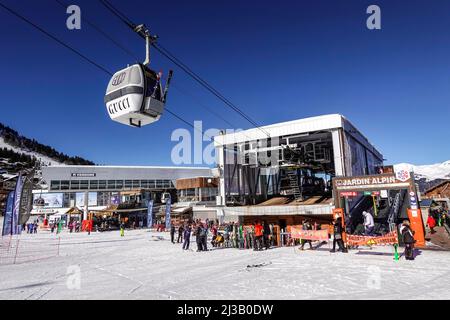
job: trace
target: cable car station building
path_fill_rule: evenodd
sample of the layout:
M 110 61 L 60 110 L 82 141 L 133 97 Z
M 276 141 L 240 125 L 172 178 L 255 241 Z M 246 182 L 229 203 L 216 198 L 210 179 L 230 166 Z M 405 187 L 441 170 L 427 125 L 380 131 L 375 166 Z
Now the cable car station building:
M 267 219 L 271 216 L 282 221 L 281 225 L 297 223 L 300 216 L 314 216 L 331 215 L 333 205 L 331 181 L 333 177 L 375 174 L 383 164 L 383 156 L 355 126 L 343 116 L 338 114 L 327 115 L 291 121 L 233 133 L 216 136 L 215 143 L 220 175 L 218 204 L 223 205 L 225 218 L 240 216 L 243 220 Z

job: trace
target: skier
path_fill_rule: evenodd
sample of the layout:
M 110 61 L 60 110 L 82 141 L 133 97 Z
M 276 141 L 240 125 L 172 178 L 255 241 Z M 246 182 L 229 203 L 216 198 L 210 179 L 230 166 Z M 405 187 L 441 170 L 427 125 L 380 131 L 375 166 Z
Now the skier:
M 174 238 L 176 229 L 174 224 L 175 223 L 171 222 L 171 226 L 170 231 L 171 242 L 174 244 L 175 243 Z
M 203 251 L 203 246 L 201 236 L 202 231 L 202 227 L 200 222 L 198 222 L 196 227 L 195 232 L 197 247 L 197 252 Z
M 184 229 L 184 237 L 183 250 L 189 250 L 190 241 L 191 233 L 191 226 L 188 224 L 186 224 L 186 227 Z
M 404 252 L 406 260 L 414 260 L 414 242 L 415 244 L 414 235 L 414 231 L 411 230 L 409 221 L 404 220 L 400 229 L 401 236 L 402 234 L 403 241 L 405 244 L 405 252 Z
M 123 237 L 124 237 L 124 233 L 125 225 L 123 221 L 120 223 L 120 236 Z
M 269 224 L 264 219 L 263 224 L 263 237 L 264 245 L 267 251 L 269 249 L 271 245 L 270 244 L 270 236 L 271 232 Z
M 178 228 L 178 234 L 177 243 L 180 243 L 180 240 L 182 244 L 183 242 L 183 234 L 184 228 L 182 223 L 181 222 Z
M 430 214 L 427 219 L 427 224 L 430 229 L 431 234 L 433 234 L 437 231 L 434 230 L 435 225 L 436 227 L 436 222 L 432 215 Z
M 204 251 L 208 251 L 207 246 L 207 240 L 208 228 L 206 223 L 203 227 L 202 225 L 201 234 L 201 238 L 202 250 Z
M 307 218 L 303 223 L 302 226 L 302 230 L 308 231 L 306 230 L 312 230 L 312 226 Z M 301 246 L 300 250 L 304 250 L 304 247 L 306 243 L 308 243 L 310 247 L 310 250 L 313 250 L 312 243 L 312 241 L 310 240 L 301 239 Z
M 348 251 L 344 244 L 343 239 L 343 235 L 342 218 L 338 216 L 333 224 L 334 235 L 333 244 L 333 248 L 330 252 L 334 253 L 336 250 L 336 244 L 337 242 L 339 248 L 338 251 L 342 251 L 343 253 L 347 253 Z
M 257 221 L 255 225 L 255 238 L 254 243 L 255 241 L 254 250 L 255 251 L 261 251 L 262 249 L 263 231 L 263 226 Z
M 370 236 L 374 235 L 373 234 L 374 228 L 374 220 L 371 214 L 363 210 L 364 222 L 365 235 Z

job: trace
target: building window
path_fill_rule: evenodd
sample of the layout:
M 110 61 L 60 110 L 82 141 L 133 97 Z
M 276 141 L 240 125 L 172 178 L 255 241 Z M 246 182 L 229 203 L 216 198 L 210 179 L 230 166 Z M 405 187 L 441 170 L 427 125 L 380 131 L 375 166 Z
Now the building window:
M 70 183 L 70 189 L 73 190 L 79 190 L 80 188 L 80 181 L 76 180 L 72 181 Z
M 87 190 L 89 187 L 89 181 L 87 180 L 81 180 L 80 183 L 80 190 Z
M 60 181 L 53 181 L 52 179 L 51 184 L 51 190 L 60 190 Z
M 61 181 L 61 190 L 69 190 L 70 186 L 70 181 L 66 180 L 62 180 L 64 181 Z
M 122 189 L 124 185 L 124 181 L 122 180 L 116 180 L 116 189 Z
M 106 182 L 107 184 L 106 180 L 99 180 L 99 182 L 98 189 L 102 189 L 102 190 L 106 189 Z
M 149 180 L 148 182 L 149 186 L 147 187 L 152 188 L 154 188 L 152 189 L 156 188 L 156 181 L 154 180 Z
M 140 188 L 140 180 L 133 180 L 133 184 L 132 182 L 133 188 Z
M 98 188 L 98 180 L 90 180 L 90 189 L 93 190 L 97 190 Z
M 156 180 L 156 188 L 163 188 L 164 187 L 163 184 L 163 180 Z
M 148 180 L 141 180 L 141 187 L 144 188 L 148 188 Z
M 114 189 L 116 188 L 115 181 L 116 180 L 108 180 L 107 187 L 107 189 Z
M 132 188 L 132 180 L 125 180 L 125 188 Z

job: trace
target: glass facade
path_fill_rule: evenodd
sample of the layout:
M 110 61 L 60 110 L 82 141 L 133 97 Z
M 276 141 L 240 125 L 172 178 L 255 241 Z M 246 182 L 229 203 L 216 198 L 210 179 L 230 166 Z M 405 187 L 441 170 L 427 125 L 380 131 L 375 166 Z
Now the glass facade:
M 70 180 L 52 180 L 50 183 L 50 190 L 54 191 L 61 190 L 118 190 L 116 191 L 131 189 L 171 189 L 175 188 L 171 180 Z

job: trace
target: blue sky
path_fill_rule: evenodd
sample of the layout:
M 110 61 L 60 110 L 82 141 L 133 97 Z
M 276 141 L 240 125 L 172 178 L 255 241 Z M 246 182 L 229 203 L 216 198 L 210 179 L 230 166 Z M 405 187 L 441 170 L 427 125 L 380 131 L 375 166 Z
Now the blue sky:
M 409 162 L 420 165 L 450 160 L 448 144 L 450 140 L 450 1 L 322 1 L 225 1 L 167 1 L 109 0 L 135 22 L 147 24 L 160 38 L 161 44 L 213 85 L 260 124 L 266 124 L 331 113 L 341 113 L 353 122 L 384 155 L 388 163 Z M 0 8 L 0 38 L 2 42 L 0 53 L 1 121 L 24 134 L 70 155 L 80 155 L 99 164 L 143 165 L 171 165 L 170 153 L 176 143 L 169 140 L 172 130 L 189 127 L 167 114 L 156 124 L 137 129 L 111 122 L 103 102 L 108 76 L 15 17 Z M 65 25 L 67 16 L 64 9 L 54 0 L 24 1 L 0 0 L 113 72 L 135 61 L 84 22 L 80 31 L 69 31 Z M 75 0 L 70 3 L 80 5 L 83 16 L 94 22 L 118 41 L 128 46 L 138 58 L 144 58 L 144 43 L 96 0 Z M 229 109 L 175 67 L 174 84 L 223 116 L 237 128 L 250 128 L 250 124 Z M 172 88 L 167 107 L 189 121 L 202 120 L 204 129 L 230 126 L 198 106 L 195 100 Z M 382 14 L 382 30 L 371 31 L 366 28 L 366 8 L 371 4 L 380 5 Z M 152 68 L 165 71 L 173 67 L 164 57 L 153 51 Z

